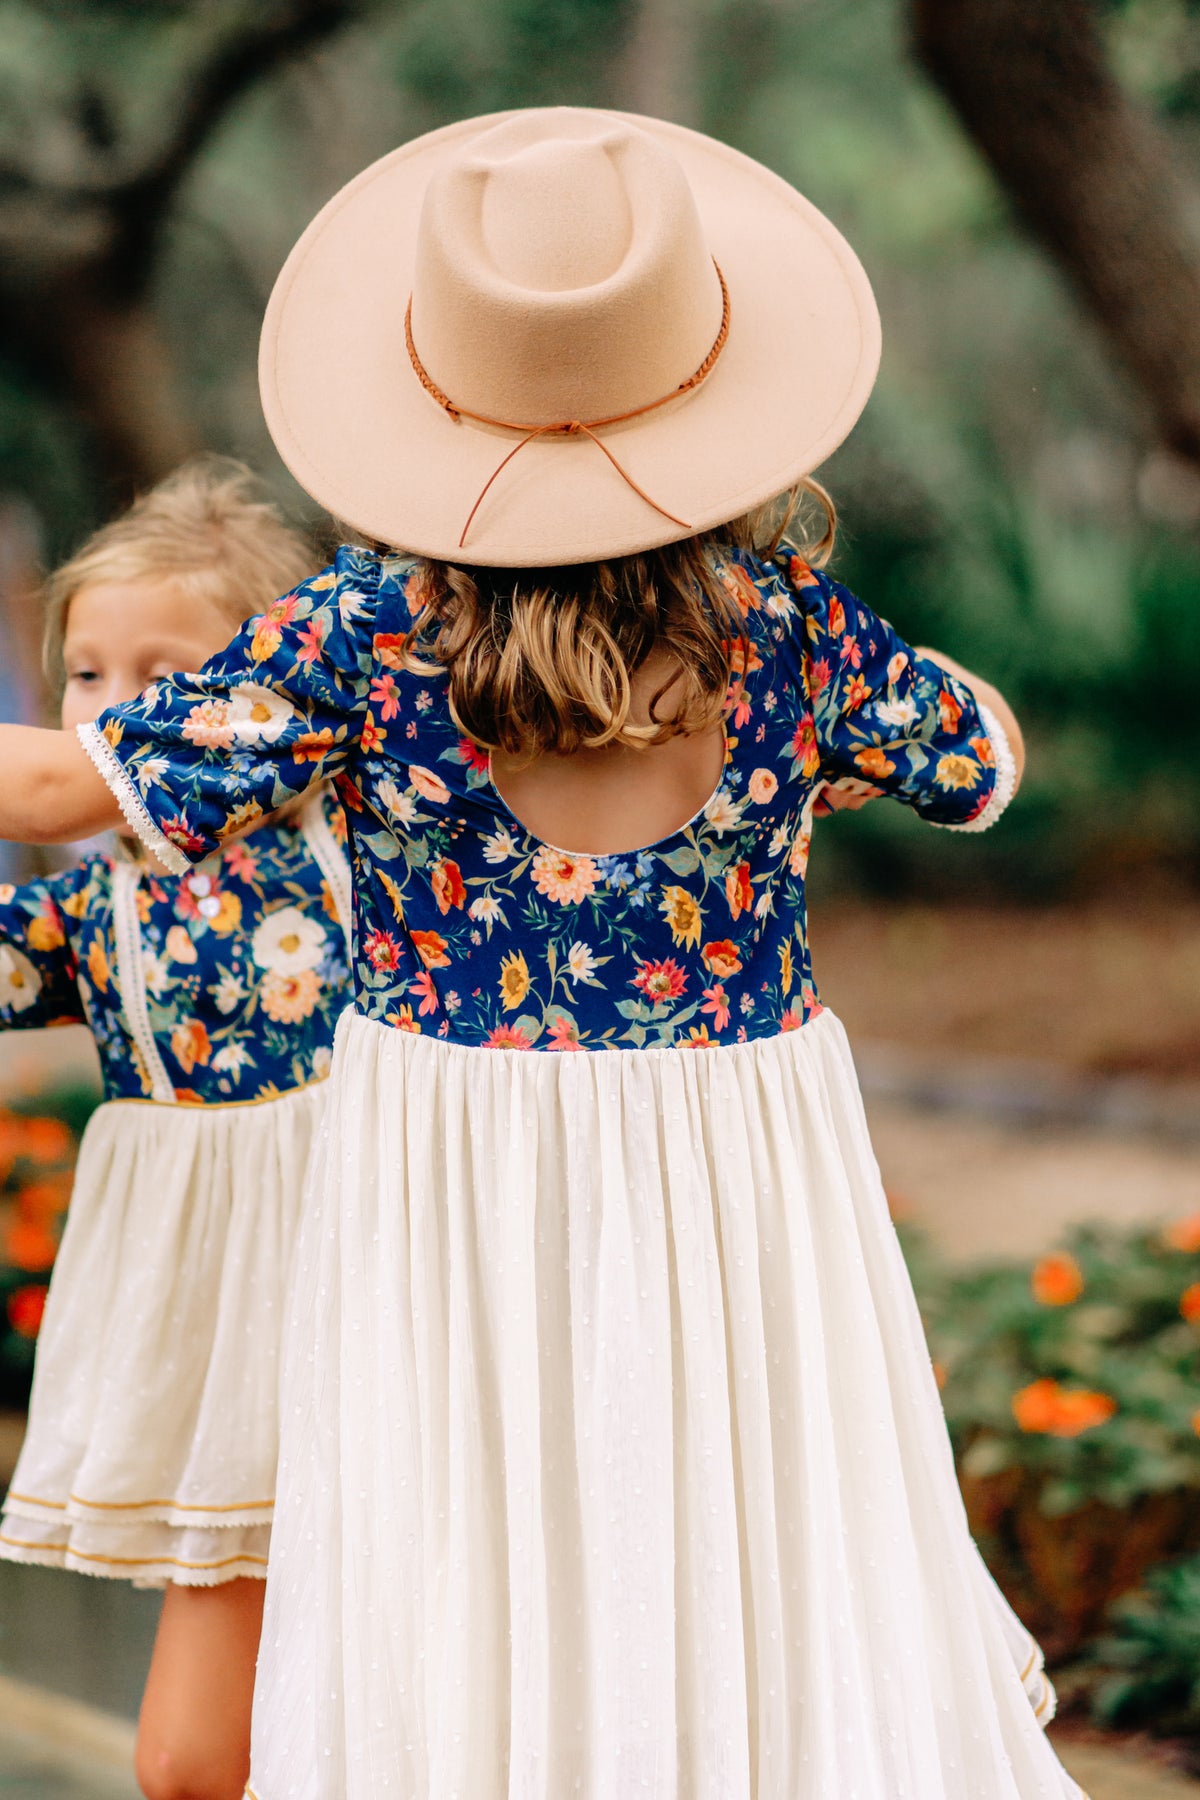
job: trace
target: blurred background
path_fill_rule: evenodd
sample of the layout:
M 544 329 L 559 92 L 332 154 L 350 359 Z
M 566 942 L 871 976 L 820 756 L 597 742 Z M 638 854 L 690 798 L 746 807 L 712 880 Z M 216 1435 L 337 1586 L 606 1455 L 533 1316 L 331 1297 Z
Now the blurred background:
M 1031 763 L 1023 790 L 1000 829 L 976 838 L 924 831 L 899 808 L 876 806 L 819 825 L 814 863 L 814 954 L 820 987 L 856 1043 L 879 1153 L 926 1317 L 973 1524 L 993 1568 L 1060 1668 L 1063 1754 L 1096 1800 L 1147 1800 L 1196 1790 L 1200 1736 L 1200 0 L 137 0 L 0 0 L 0 713 L 40 718 L 38 574 L 135 493 L 199 448 L 245 457 L 299 517 L 312 517 L 265 437 L 254 380 L 257 330 L 272 280 L 301 227 L 345 179 L 399 142 L 448 120 L 515 105 L 574 102 L 656 113 L 719 135 L 774 167 L 832 215 L 866 262 L 885 320 L 883 372 L 862 424 L 823 472 L 844 519 L 835 570 L 912 639 L 937 645 L 1003 686 L 1026 725 Z M 0 1794 L 128 1792 L 122 1762 L 153 1623 L 153 1599 L 112 1583 L 0 1565 L 0 1721 L 12 1725 Z M 0 1463 L 11 1466 L 77 1136 L 95 1094 L 87 1043 L 72 1031 L 0 1042 Z M 35 867 L 18 849 L 0 879 Z

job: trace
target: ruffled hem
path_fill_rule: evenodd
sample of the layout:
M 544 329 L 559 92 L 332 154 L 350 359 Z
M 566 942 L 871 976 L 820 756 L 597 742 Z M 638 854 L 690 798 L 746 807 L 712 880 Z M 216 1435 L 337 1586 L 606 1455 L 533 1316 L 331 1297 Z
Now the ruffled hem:
M 147 1521 L 132 1527 L 58 1521 L 44 1526 L 8 1507 L 0 1521 L 0 1557 L 14 1562 L 58 1568 L 106 1579 L 125 1579 L 139 1587 L 160 1588 L 170 1585 L 215 1586 L 240 1578 L 264 1579 L 267 1572 L 270 1525 L 176 1528 Z

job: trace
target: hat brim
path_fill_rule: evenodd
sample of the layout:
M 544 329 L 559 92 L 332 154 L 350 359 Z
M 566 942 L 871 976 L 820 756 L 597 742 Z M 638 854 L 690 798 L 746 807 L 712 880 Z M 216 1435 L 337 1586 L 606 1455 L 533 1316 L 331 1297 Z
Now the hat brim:
M 411 287 L 419 215 L 427 184 L 445 161 L 481 132 L 514 115 L 502 113 L 462 121 L 414 140 L 375 162 L 333 197 L 300 237 L 278 278 L 264 319 L 258 372 L 266 423 L 283 460 L 306 492 L 343 522 L 373 540 L 441 560 L 499 567 L 553 566 L 632 554 L 723 523 L 782 492 L 821 464 L 851 431 L 873 387 L 881 350 L 878 312 L 864 268 L 837 229 L 791 186 L 753 159 L 701 133 L 640 115 L 616 115 L 660 140 L 681 161 L 692 188 L 711 252 L 723 271 L 730 297 L 729 339 L 709 377 L 677 402 L 603 430 L 602 438 L 639 486 L 686 527 L 670 521 L 639 497 L 586 436 L 539 438 L 526 445 L 488 492 L 460 546 L 467 517 L 497 465 L 518 440 L 513 432 L 452 419 L 420 385 L 406 352 L 403 321 Z

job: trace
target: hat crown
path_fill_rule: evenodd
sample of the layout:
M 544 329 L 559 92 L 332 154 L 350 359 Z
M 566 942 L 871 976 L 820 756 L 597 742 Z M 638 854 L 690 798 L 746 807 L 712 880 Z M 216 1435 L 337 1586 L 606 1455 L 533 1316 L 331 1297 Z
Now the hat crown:
M 481 136 L 431 180 L 420 216 L 412 291 L 412 336 L 425 369 L 454 405 L 490 418 L 528 426 L 611 417 L 659 400 L 688 378 L 707 355 L 722 319 L 720 286 L 684 169 L 670 151 L 637 127 L 613 116 L 564 108 L 517 116 Z

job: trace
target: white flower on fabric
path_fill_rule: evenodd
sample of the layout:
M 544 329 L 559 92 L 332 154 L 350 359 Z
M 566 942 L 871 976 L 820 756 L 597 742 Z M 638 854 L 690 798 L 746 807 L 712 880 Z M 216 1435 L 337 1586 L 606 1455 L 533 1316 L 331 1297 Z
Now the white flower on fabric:
M 163 962 L 156 956 L 144 955 L 142 961 L 142 969 L 145 986 L 155 998 L 160 998 L 170 985 L 170 976 Z
M 754 916 L 759 919 L 763 918 L 774 912 L 774 895 L 770 889 L 764 889 L 757 899 L 754 909 Z
M 484 839 L 483 844 L 484 859 L 489 863 L 497 864 L 518 855 L 517 846 L 508 828 L 502 828 Z
M 417 804 L 412 795 L 401 791 L 393 781 L 385 780 L 379 784 L 376 792 L 381 803 L 392 817 L 401 825 L 411 825 L 417 816 L 418 810 Z
M 571 945 L 567 955 L 567 970 L 573 980 L 588 982 L 594 977 L 597 964 L 592 950 L 580 941 Z
M 232 1013 L 244 997 L 246 989 L 240 979 L 232 973 L 225 973 L 210 990 L 218 1010 L 224 1015 Z
M 781 856 L 790 843 L 790 827 L 786 823 L 776 829 L 771 838 L 768 848 L 768 855 L 772 860 Z
M 232 690 L 229 699 L 229 716 L 233 734 L 240 742 L 248 744 L 275 743 L 291 720 L 296 716 L 295 710 L 287 700 L 272 690 L 254 683 L 243 683 Z
M 134 770 L 139 785 L 143 791 L 162 782 L 171 766 L 169 760 L 163 757 L 147 757 L 136 764 Z
M 343 623 L 348 625 L 362 616 L 366 609 L 366 598 L 360 591 L 347 587 L 340 587 L 337 596 L 337 604 L 340 617 Z
M 328 934 L 319 923 L 295 907 L 288 906 L 268 915 L 257 928 L 252 938 L 252 953 L 255 964 L 275 974 L 291 976 L 316 968 L 324 956 Z
M 41 976 L 32 962 L 20 952 L 10 946 L 0 946 L 0 1005 L 18 1014 L 34 1004 L 43 984 Z
M 718 836 L 738 828 L 742 822 L 742 805 L 732 801 L 723 789 L 713 796 L 704 809 L 704 817 Z
M 471 918 L 484 923 L 489 927 L 498 920 L 503 922 L 504 916 L 500 902 L 490 895 L 482 895 L 472 901 L 467 911 Z
M 326 1045 L 320 1045 L 313 1051 L 312 1062 L 312 1070 L 314 1078 L 321 1079 L 327 1077 L 330 1071 L 332 1062 L 332 1052 L 330 1047 Z
M 918 717 L 918 707 L 911 697 L 896 700 L 876 703 L 875 710 L 877 716 L 883 723 L 903 729 L 915 723 Z
M 221 1047 L 212 1058 L 211 1067 L 219 1072 L 237 1075 L 253 1060 L 248 1048 L 243 1043 L 231 1042 Z

